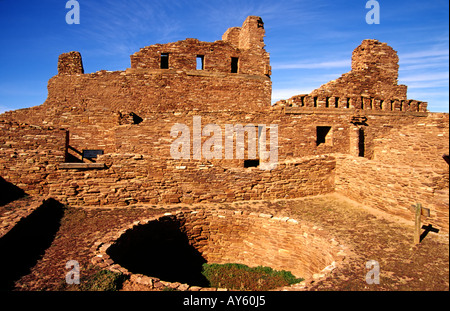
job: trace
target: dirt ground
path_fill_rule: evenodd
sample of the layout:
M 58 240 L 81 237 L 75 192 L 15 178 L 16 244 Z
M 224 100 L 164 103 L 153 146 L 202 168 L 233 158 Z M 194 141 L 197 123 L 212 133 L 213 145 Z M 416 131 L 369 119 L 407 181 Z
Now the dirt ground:
M 197 207 L 209 208 L 213 205 L 233 209 L 249 209 L 304 220 L 315 224 L 331 233 L 339 243 L 346 245 L 352 250 L 352 254 L 325 279 L 308 284 L 304 290 L 313 291 L 449 291 L 449 241 L 447 232 L 430 232 L 418 246 L 413 245 L 413 224 L 365 207 L 337 194 L 328 195 L 289 200 L 245 202 L 238 202 L 230 204 L 197 204 Z M 96 271 L 90 262 L 93 255 L 90 248 L 108 232 L 124 224 L 130 223 L 140 218 L 180 209 L 181 205 L 171 206 L 158 206 L 153 205 L 122 208 L 69 208 L 65 213 L 58 231 L 50 247 L 46 249 L 45 253 L 29 273 L 18 280 L 15 285 L 16 291 L 44 290 L 65 290 L 66 261 L 77 260 L 81 268 L 81 281 Z M 366 284 L 366 275 L 369 271 L 365 263 L 370 260 L 376 260 L 380 267 L 380 284 Z M 135 290 L 140 288 L 130 287 L 124 289 Z

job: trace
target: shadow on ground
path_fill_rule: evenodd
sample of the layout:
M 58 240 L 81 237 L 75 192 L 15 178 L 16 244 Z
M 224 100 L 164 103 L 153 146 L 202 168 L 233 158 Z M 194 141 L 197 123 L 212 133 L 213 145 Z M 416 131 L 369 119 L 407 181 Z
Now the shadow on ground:
M 4 178 L 0 177 L 0 206 L 2 206 L 21 198 L 25 196 L 26 194 L 23 190 L 11 183 L 5 180 Z
M 55 200 L 51 199 L 43 202 L 43 204 L 27 217 L 23 219 L 5 235 L 0 240 L 0 248 L 1 252 L 0 259 L 0 267 L 2 267 L 2 274 L 0 280 L 0 290 L 13 290 L 15 282 L 23 276 L 30 273 L 31 269 L 44 254 L 46 249 L 51 245 L 60 226 L 60 221 L 64 213 L 63 205 Z

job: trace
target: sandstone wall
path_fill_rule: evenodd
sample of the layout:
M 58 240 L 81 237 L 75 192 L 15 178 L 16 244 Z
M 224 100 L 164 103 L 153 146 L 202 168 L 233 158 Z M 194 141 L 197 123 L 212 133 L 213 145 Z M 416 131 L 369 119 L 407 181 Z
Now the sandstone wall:
M 66 154 L 66 130 L 40 127 L 10 122 L 0 121 L 0 174 L 4 179 L 25 191 L 25 193 L 32 195 L 41 195 L 48 194 L 48 184 L 53 182 L 57 183 L 59 180 L 52 180 L 48 178 L 49 174 L 57 171 L 57 165 L 64 162 Z
M 181 222 L 181 229 L 188 237 L 191 243 L 209 263 L 239 263 L 251 266 L 269 266 L 275 269 L 291 271 L 296 277 L 310 278 L 316 273 L 320 272 L 338 258 L 337 254 L 340 249 L 330 235 L 324 231 L 312 229 L 310 224 L 285 217 L 274 217 L 268 214 L 251 213 L 247 211 L 231 211 L 206 209 L 198 211 L 179 213 L 174 218 Z
M 336 191 L 367 206 L 376 208 L 397 216 L 410 220 L 414 220 L 414 214 L 410 209 L 411 205 L 422 203 L 423 207 L 431 209 L 431 215 L 426 221 L 448 232 L 449 217 L 448 184 L 448 171 L 439 171 L 432 168 L 395 164 L 388 164 L 359 157 L 354 157 L 346 155 L 335 155 L 336 159 Z
M 449 114 L 433 113 L 424 118 L 413 120 L 408 124 L 400 128 L 393 129 L 384 135 L 374 139 L 374 160 L 388 164 L 408 165 L 414 167 L 425 167 L 448 172 L 448 164 L 443 160 L 442 156 L 449 153 Z
M 138 203 L 165 203 L 228 202 L 247 200 L 293 198 L 332 192 L 334 188 L 334 159 L 328 156 L 314 157 L 286 163 L 280 163 L 273 171 L 265 171 L 258 168 L 225 168 L 210 163 L 194 161 L 157 160 L 133 154 L 111 154 L 98 157 L 98 161 L 106 163 L 107 169 L 101 170 L 61 169 L 48 175 L 50 179 L 59 181 L 49 185 L 49 195 L 71 204 L 83 206 L 109 205 L 120 206 Z
M 249 75 L 264 76 L 270 76 L 270 59 L 269 54 L 265 50 L 264 37 L 265 35 L 264 24 L 261 18 L 256 16 L 248 16 L 241 27 L 233 27 L 227 30 L 219 41 L 211 42 L 204 42 L 197 39 L 190 38 L 177 42 L 165 44 L 157 44 L 146 47 L 131 55 L 131 69 L 161 69 L 161 55 L 165 55 L 168 69 L 185 70 L 196 70 L 197 66 L 197 57 L 202 57 L 204 67 L 199 71 L 222 73 L 230 73 L 232 68 L 232 58 L 238 58 L 236 73 Z

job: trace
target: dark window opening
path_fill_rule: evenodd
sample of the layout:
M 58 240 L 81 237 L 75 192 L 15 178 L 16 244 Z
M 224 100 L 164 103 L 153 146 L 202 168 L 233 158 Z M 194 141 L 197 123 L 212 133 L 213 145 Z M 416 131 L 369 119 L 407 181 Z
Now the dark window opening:
M 260 160 L 258 159 L 252 159 L 248 160 L 244 160 L 244 168 L 257 167 L 259 166 L 260 162 Z
M 364 157 L 365 155 L 365 138 L 364 131 L 361 127 L 359 130 L 358 139 L 358 149 L 359 151 L 358 156 L 360 157 Z
M 144 121 L 143 120 L 140 116 L 139 116 L 132 112 L 133 113 L 130 113 L 131 118 L 132 116 L 132 124 L 139 124 Z
M 326 97 L 325 107 L 328 108 L 329 108 L 329 97 Z
M 196 69 L 199 70 L 204 70 L 204 55 L 197 55 L 196 60 Z
M 91 160 L 95 159 L 99 156 L 97 155 L 102 155 L 104 154 L 104 150 L 82 150 L 82 159 L 86 159 Z
M 340 106 L 338 105 L 339 103 L 340 98 L 338 97 L 336 97 L 335 100 L 335 108 L 338 108 Z
M 314 97 L 314 107 L 317 107 L 317 97 Z
M 327 126 L 317 126 L 316 131 L 316 145 L 318 146 L 321 144 L 325 144 L 330 141 L 328 136 L 331 130 L 331 127 Z
M 239 58 L 235 57 L 232 57 L 231 60 L 231 73 L 238 73 L 238 64 Z
M 161 59 L 160 68 L 163 69 L 169 69 L 169 54 L 167 53 L 162 53 L 161 55 Z
M 346 103 L 346 107 L 347 109 L 350 108 L 349 98 L 347 98 Z

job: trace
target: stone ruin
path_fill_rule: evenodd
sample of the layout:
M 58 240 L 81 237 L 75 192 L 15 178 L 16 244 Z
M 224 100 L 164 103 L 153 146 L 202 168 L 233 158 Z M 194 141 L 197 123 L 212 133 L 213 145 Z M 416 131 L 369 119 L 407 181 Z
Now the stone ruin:
M 205 42 L 189 38 L 178 42 L 148 46 L 131 55 L 131 67 L 123 71 L 101 71 L 84 74 L 81 54 L 77 51 L 61 54 L 58 61 L 58 74 L 48 81 L 48 99 L 40 106 L 6 112 L 0 115 L 0 177 L 32 196 L 51 198 L 67 205 L 83 207 L 121 207 L 139 204 L 171 204 L 214 203 L 256 200 L 290 199 L 336 192 L 365 205 L 408 220 L 414 217 L 410 205 L 419 202 L 431 210 L 428 221 L 444 232 L 448 232 L 448 218 L 449 168 L 442 156 L 449 153 L 449 114 L 428 112 L 426 102 L 407 98 L 407 86 L 398 84 L 398 55 L 391 47 L 376 40 L 365 40 L 353 51 L 351 71 L 307 94 L 300 94 L 271 105 L 271 76 L 270 58 L 264 46 L 264 23 L 260 17 L 249 16 L 241 26 L 228 29 L 219 41 Z M 173 159 L 170 154 L 171 128 L 174 124 L 184 124 L 192 129 L 194 116 L 201 116 L 203 124 L 238 124 L 255 126 L 273 124 L 278 125 L 278 166 L 271 171 L 259 170 L 260 159 L 249 159 L 247 145 L 244 159 Z M 273 266 L 283 266 L 273 258 Z M 92 157 L 87 154 L 101 150 Z

